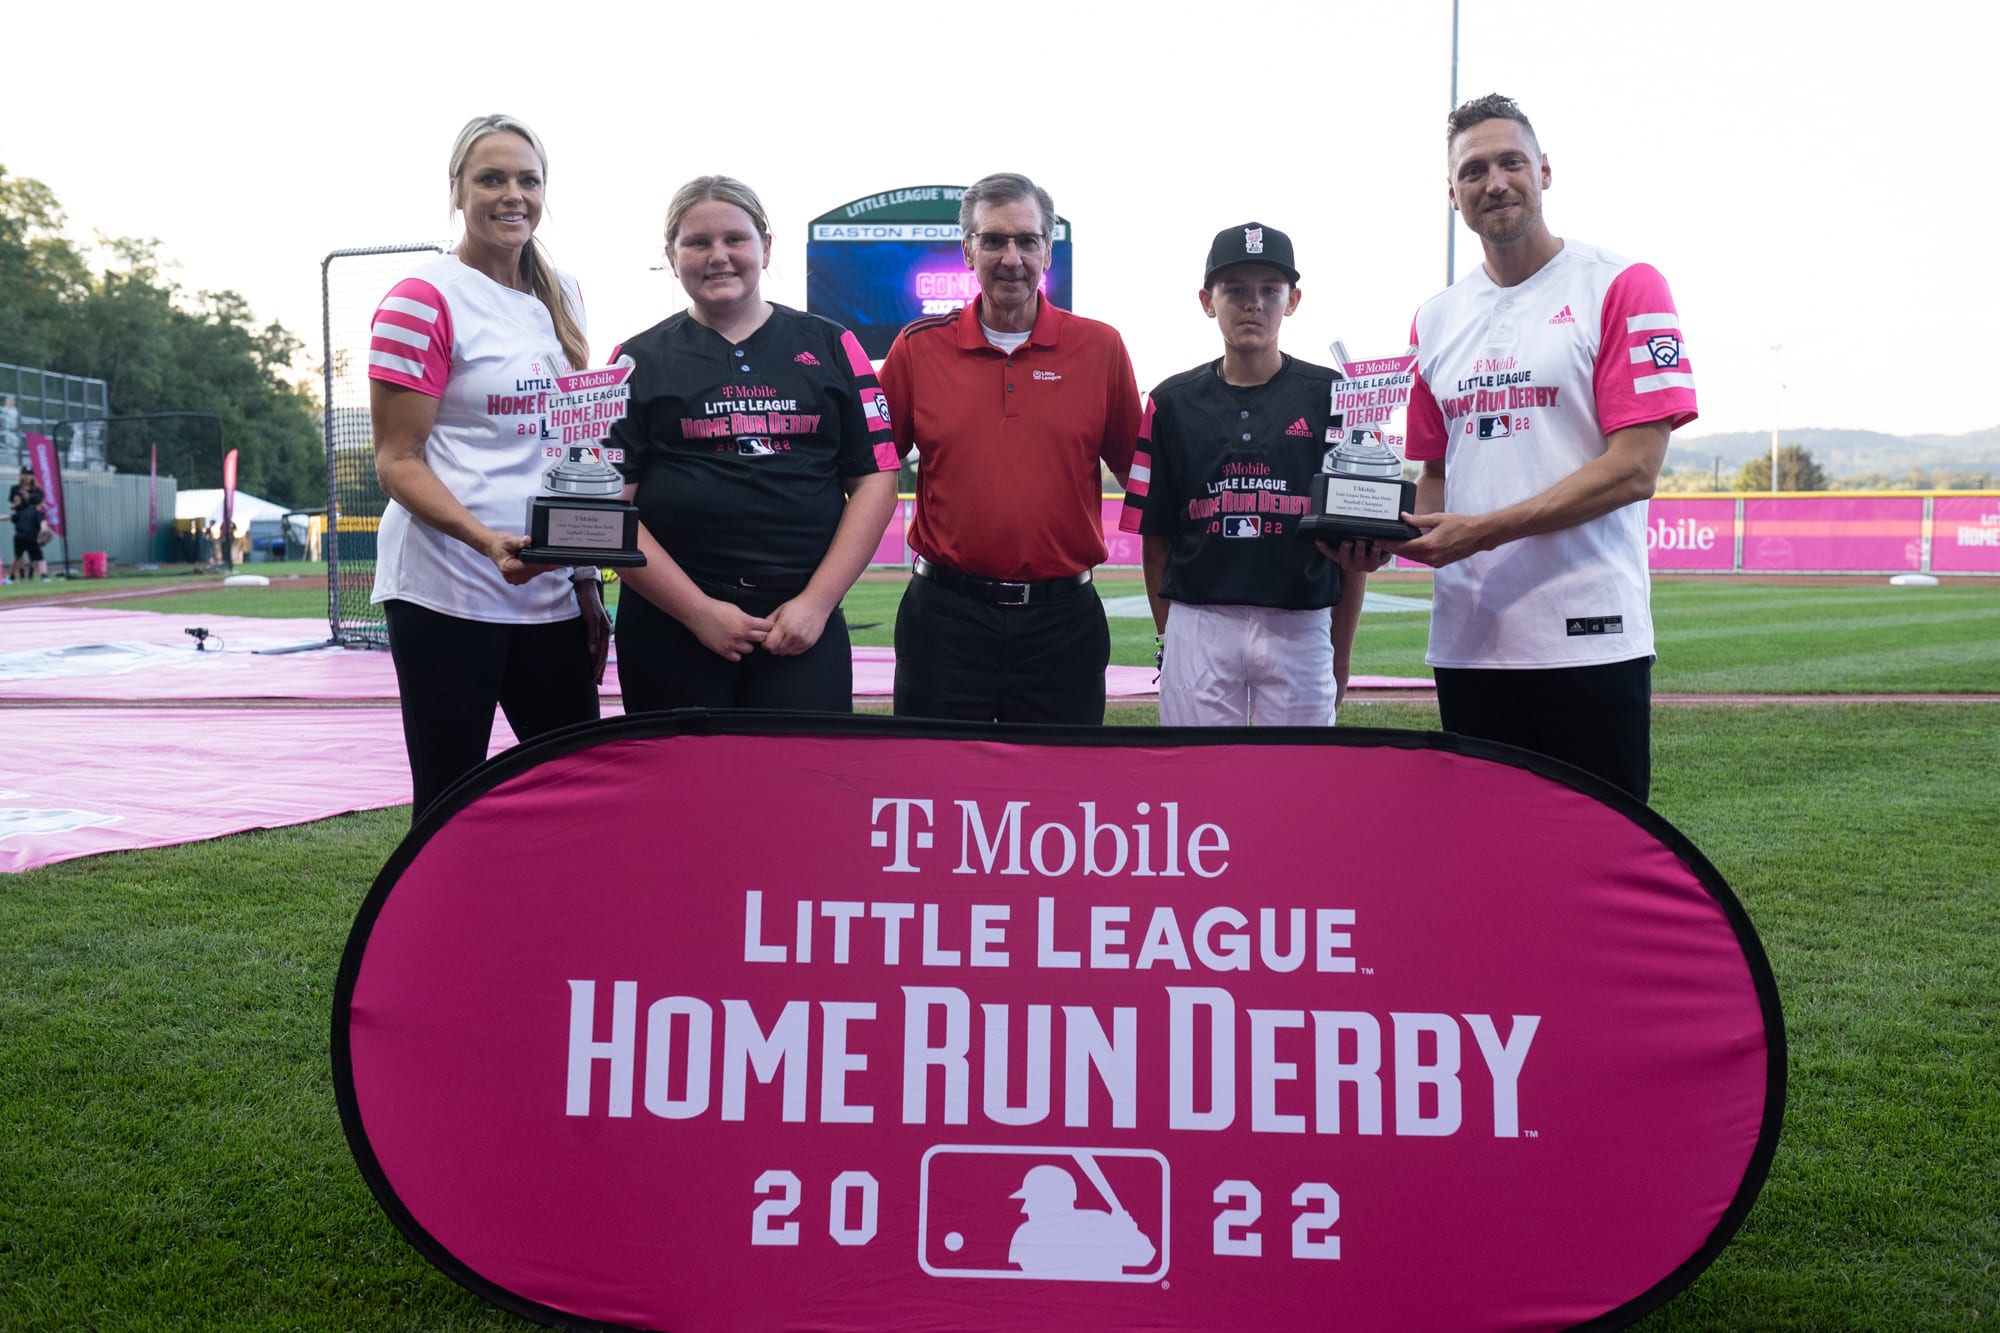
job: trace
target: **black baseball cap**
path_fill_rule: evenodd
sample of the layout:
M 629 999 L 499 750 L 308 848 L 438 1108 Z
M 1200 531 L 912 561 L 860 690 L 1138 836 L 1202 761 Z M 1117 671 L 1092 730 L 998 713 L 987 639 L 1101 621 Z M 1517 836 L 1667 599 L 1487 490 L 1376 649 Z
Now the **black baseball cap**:
M 1209 250 L 1204 276 L 1205 285 L 1223 268 L 1240 264 L 1263 264 L 1282 272 L 1290 283 L 1299 282 L 1291 239 L 1283 232 L 1254 221 L 1235 227 L 1227 228 L 1217 234 Z

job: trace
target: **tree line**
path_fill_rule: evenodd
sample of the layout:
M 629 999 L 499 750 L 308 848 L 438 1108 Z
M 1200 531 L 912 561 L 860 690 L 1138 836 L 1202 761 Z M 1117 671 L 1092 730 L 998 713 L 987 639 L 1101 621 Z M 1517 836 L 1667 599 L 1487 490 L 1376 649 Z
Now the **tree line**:
M 1896 475 L 1881 471 L 1831 478 L 1807 448 L 1795 443 L 1780 446 L 1778 457 L 1778 491 L 1942 490 L 1983 490 L 2000 488 L 2000 476 L 1991 471 L 1952 467 L 1932 468 L 1911 467 Z M 1728 491 L 1755 494 L 1771 492 L 1771 458 L 1763 454 L 1749 459 L 1733 471 L 1686 466 L 1661 473 L 1657 489 L 1661 493 Z
M 115 424 L 107 433 L 107 461 L 120 472 L 145 472 L 153 444 L 159 445 L 159 468 L 186 488 L 220 485 L 221 449 L 238 449 L 241 489 L 282 504 L 307 506 L 323 502 L 325 482 L 320 403 L 311 381 L 293 379 L 292 363 L 304 344 L 275 321 L 259 329 L 245 299 L 231 290 L 190 293 L 162 274 L 158 240 L 98 237 L 96 264 L 66 236 L 66 218 L 53 191 L 37 180 L 9 175 L 0 165 L 0 361 L 107 381 L 113 418 L 160 412 L 211 412 L 221 423 L 220 445 L 213 422 L 197 419 Z

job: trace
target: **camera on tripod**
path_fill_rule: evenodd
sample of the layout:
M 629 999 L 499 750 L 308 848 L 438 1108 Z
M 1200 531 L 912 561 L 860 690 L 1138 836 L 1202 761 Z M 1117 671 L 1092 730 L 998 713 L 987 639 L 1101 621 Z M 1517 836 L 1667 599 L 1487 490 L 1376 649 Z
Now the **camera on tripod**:
M 211 631 L 205 627 L 190 627 L 184 629 L 184 633 L 195 639 L 198 652 L 206 650 L 206 642 L 211 636 Z

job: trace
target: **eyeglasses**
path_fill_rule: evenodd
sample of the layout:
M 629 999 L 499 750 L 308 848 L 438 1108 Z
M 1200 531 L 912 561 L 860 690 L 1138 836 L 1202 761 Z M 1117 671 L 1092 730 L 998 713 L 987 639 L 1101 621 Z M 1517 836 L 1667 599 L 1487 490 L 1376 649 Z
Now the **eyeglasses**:
M 996 255 L 1004 252 L 1010 244 L 1014 245 L 1022 256 L 1031 258 L 1042 253 L 1047 243 L 1045 237 L 1038 233 L 1013 233 L 980 231 L 971 234 L 983 252 Z

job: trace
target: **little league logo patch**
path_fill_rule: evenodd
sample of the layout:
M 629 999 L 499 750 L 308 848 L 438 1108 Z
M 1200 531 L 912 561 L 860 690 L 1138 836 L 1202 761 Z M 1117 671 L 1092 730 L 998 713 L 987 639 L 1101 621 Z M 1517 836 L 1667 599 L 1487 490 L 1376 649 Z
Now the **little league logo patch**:
M 1245 228 L 1245 254 L 1262 254 L 1264 249 L 1263 232 L 1262 228 Z
M 1681 343 L 1675 334 L 1657 334 L 1648 338 L 1646 346 L 1655 366 L 1663 369 L 1677 366 L 1681 357 Z
M 864 411 L 871 424 L 886 429 L 891 427 L 890 411 L 886 395 L 878 390 L 871 395 L 864 394 L 863 399 Z

